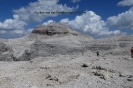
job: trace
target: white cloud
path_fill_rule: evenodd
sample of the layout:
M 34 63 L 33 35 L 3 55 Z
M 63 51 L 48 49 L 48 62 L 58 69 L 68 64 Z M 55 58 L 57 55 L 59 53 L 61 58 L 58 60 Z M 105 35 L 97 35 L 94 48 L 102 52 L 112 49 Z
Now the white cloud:
M 17 15 L 13 15 L 13 17 L 15 20 L 19 20 L 19 16 Z
M 127 11 L 120 14 L 117 15 L 119 16 L 113 16 L 108 18 L 107 20 L 108 24 L 114 27 L 121 29 L 133 29 L 133 10 L 131 7 L 131 9 Z
M 16 34 L 19 35 L 20 33 L 20 35 L 24 34 L 24 30 L 14 30 L 9 32 L 12 34 Z
M 0 34 L 5 34 L 7 32 L 4 30 L 0 30 Z
M 133 0 L 124 0 L 120 2 L 116 5 L 126 6 L 130 6 L 133 5 Z
M 30 29 L 26 30 L 29 32 L 30 32 L 34 29 L 32 28 Z
M 9 29 L 7 30 L 12 29 L 10 30 L 19 29 L 24 29 L 24 26 L 28 24 L 23 21 L 18 20 L 19 16 L 17 15 L 13 15 L 14 19 L 7 19 L 3 22 L 4 23 L 0 22 L 0 29 Z
M 48 21 L 43 23 L 42 25 L 47 25 L 51 23 L 52 23 L 56 22 L 52 20 L 48 20 Z
M 119 29 L 133 29 L 133 8 L 132 6 L 129 10 L 121 13 L 116 16 L 109 17 L 107 20 L 107 23 L 111 26 L 115 27 Z M 126 6 L 130 6 L 133 5 L 133 0 L 123 0 L 116 5 Z
M 0 34 L 8 34 L 9 37 L 12 37 L 12 35 L 17 37 L 18 36 L 26 34 L 25 33 L 25 28 L 24 27 L 28 24 L 26 22 L 22 21 L 19 20 L 19 16 L 17 15 L 13 15 L 13 19 L 7 19 L 3 22 L 0 22 L 0 31 L 1 29 Z M 6 35 L 3 35 L 0 37 L 4 36 Z
M 33 28 L 27 30 L 25 30 L 24 34 L 26 35 L 32 32 Z
M 92 11 L 87 11 L 86 14 L 84 14 L 80 16 L 76 16 L 74 20 L 70 20 L 67 18 L 61 20 L 60 22 L 71 27 L 72 28 L 79 31 L 95 35 L 96 36 L 107 36 L 115 34 L 117 34 L 122 33 L 118 30 L 114 31 L 109 31 L 109 30 L 106 23 L 102 20 L 101 21 L 101 17 L 97 15 Z
M 65 3 L 65 5 L 59 4 L 58 3 L 59 0 L 38 0 L 38 1 L 30 3 L 29 4 L 29 5 L 25 7 L 21 7 L 21 8 L 17 10 L 13 10 L 13 12 L 19 16 L 19 19 L 24 21 L 31 22 L 40 22 L 47 17 L 54 17 L 58 15 L 59 14 L 45 14 L 47 13 L 41 14 L 36 14 L 36 13 L 41 11 L 42 12 L 53 12 L 51 11 L 56 12 L 56 11 L 60 12 L 65 11 L 63 12 L 72 11 L 75 9 L 77 9 L 77 7 L 73 8 L 75 7 L 70 8 L 72 7 L 68 7 Z
M 80 1 L 82 0 L 71 0 L 72 3 L 75 3 Z
M 26 30 L 14 30 L 9 32 L 10 34 L 17 35 L 26 35 L 32 32 L 33 28 Z
M 121 34 L 121 31 L 119 30 L 115 30 L 114 32 L 115 36 L 117 34 Z

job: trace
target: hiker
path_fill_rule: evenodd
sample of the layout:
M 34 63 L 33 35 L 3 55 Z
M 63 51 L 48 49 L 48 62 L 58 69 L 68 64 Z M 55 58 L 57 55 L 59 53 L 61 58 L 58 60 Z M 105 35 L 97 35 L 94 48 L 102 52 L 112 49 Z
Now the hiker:
M 133 58 L 133 46 L 131 49 L 131 58 Z
M 96 52 L 97 56 L 99 56 L 99 51 Z

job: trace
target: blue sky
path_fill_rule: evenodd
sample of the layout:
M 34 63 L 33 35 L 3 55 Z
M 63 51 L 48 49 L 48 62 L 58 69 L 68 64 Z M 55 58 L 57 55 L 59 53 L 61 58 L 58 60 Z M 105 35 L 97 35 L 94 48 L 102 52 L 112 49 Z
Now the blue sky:
M 78 31 L 81 32 L 86 33 L 92 36 L 92 37 L 99 38 L 103 37 L 116 35 L 121 34 L 129 34 L 133 33 L 133 0 L 18 0 L 0 0 L 0 12 L 1 10 L 0 17 L 0 38 L 14 38 L 23 36 L 28 34 L 32 31 L 35 26 L 40 25 L 46 25 L 50 23 L 56 22 L 60 22 L 63 24 L 67 25 L 73 29 Z M 55 11 L 62 12 L 76 12 L 80 11 L 82 12 L 86 12 L 86 14 L 36 14 L 35 11 L 37 12 L 41 11 L 42 12 L 57 12 Z

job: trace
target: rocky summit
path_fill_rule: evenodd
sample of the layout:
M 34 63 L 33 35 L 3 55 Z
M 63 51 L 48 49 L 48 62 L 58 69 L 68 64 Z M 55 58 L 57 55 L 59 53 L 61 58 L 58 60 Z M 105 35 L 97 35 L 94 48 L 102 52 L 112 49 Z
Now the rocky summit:
M 0 88 L 133 88 L 133 58 L 131 58 L 130 51 L 131 47 L 133 47 L 133 35 L 117 35 L 110 37 L 95 39 L 89 35 L 78 32 L 74 30 L 67 26 L 60 23 L 52 23 L 48 25 L 40 25 L 35 27 L 30 34 L 25 36 L 21 38 L 11 39 L 0 39 Z M 95 55 L 98 50 L 99 52 L 99 56 Z
M 55 23 L 51 25 L 42 25 L 35 27 L 33 31 L 31 32 L 33 33 L 47 35 L 52 36 L 56 34 L 67 34 L 71 32 L 68 30 L 71 30 L 67 27 L 63 25 L 58 23 Z
M 44 25 L 40 25 L 35 27 L 34 30 L 30 33 L 33 34 L 39 34 L 46 37 L 50 37 L 51 38 L 50 36 L 54 36 L 55 37 L 54 35 L 59 36 L 59 35 L 63 35 L 64 36 L 68 34 L 72 34 L 72 35 L 76 36 L 80 33 L 76 31 L 75 31 L 68 27 L 60 23 L 52 23 L 54 24 Z
M 94 40 L 91 36 L 82 34 L 76 31 L 75 31 L 68 27 L 60 23 L 52 23 L 54 24 L 46 25 L 41 25 L 34 28 L 32 32 L 28 35 L 24 37 L 16 39 L 10 39 L 4 43 L 6 47 L 7 46 L 11 49 L 13 58 L 11 58 L 12 60 L 14 59 L 18 61 L 27 61 L 35 58 L 39 56 L 44 57 L 58 54 L 67 55 L 67 54 L 80 53 L 85 51 L 84 46 L 84 42 L 88 42 L 92 40 Z M 0 59 L 1 61 L 5 61 L 6 60 L 4 59 Z M 11 61 L 8 59 L 6 59 L 8 62 L 8 60 Z M 0 55 L 3 56 L 3 54 Z

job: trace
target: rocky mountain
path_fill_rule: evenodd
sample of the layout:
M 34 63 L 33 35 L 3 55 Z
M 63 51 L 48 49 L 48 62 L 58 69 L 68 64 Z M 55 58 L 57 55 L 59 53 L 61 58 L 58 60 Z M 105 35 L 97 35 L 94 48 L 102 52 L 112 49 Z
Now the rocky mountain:
M 94 52 L 98 50 L 104 53 L 104 55 L 110 54 L 115 55 L 130 55 L 130 50 L 133 45 L 132 46 L 133 42 L 133 35 L 116 35 L 118 36 L 106 37 L 108 38 L 97 39 L 93 41 L 92 42 L 87 44 L 86 46 L 88 50 L 94 51 Z
M 42 25 L 36 26 L 30 34 L 21 38 L 14 39 L 2 40 L 0 41 L 5 41 L 0 45 L 3 47 L 7 47 L 11 50 L 9 51 L 8 51 L 1 53 L 0 54 L 2 58 L 0 60 L 6 60 L 3 58 L 7 58 L 4 56 L 9 53 L 9 56 L 11 56 L 10 60 L 16 60 L 20 61 L 23 60 L 25 61 L 33 59 L 39 56 L 42 57 L 51 56 L 51 55 L 53 56 L 57 54 L 65 55 L 82 54 L 87 51 L 94 53 L 97 51 L 100 51 L 100 54 L 103 56 L 111 54 L 112 55 L 130 55 L 130 48 L 132 47 L 133 41 L 133 36 L 124 35 L 120 35 L 106 38 L 99 39 L 95 39 L 90 36 L 86 34 L 83 34 L 73 30 L 70 28 L 60 23 L 51 23 L 53 24 L 46 25 Z M 5 59 L 10 61 L 9 59 Z M 7 54 L 2 54 L 5 53 Z M 2 48 L 1 51 L 2 52 Z M 11 51 L 13 52 L 10 52 Z
M 42 57 L 44 57 L 58 54 L 67 55 L 67 54 L 80 53 L 85 51 L 84 43 L 94 40 L 92 37 L 86 34 L 83 34 L 73 30 L 70 28 L 60 23 L 52 23 L 54 24 L 46 25 L 41 25 L 34 28 L 32 32 L 28 35 L 21 38 L 14 39 L 10 39 L 4 43 L 13 51 L 13 57 L 18 61 L 24 60 L 25 61 L 33 59 L 39 56 Z M 1 60 L 3 60 L 2 58 Z
M 34 28 L 32 32 L 28 35 L 21 38 L 11 39 L 5 40 L 7 39 L 0 39 L 0 88 L 133 88 L 133 59 L 130 55 L 130 48 L 133 47 L 133 35 L 120 35 L 104 38 L 99 39 L 95 39 L 88 35 L 77 32 L 66 26 L 62 24 L 58 23 L 53 23 L 48 25 L 41 25 Z M 100 55 L 98 58 L 96 55 L 96 51 L 100 51 Z

